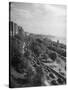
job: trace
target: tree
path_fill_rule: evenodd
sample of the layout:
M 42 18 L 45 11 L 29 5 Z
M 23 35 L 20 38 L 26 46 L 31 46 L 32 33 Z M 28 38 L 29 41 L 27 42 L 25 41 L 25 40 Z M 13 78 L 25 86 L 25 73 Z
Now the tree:
M 54 62 L 57 56 L 56 53 L 52 52 L 49 54 L 49 56 Z

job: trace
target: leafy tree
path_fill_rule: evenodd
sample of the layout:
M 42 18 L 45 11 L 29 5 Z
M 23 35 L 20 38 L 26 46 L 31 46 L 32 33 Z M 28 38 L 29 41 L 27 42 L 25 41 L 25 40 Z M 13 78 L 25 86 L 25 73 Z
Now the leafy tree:
M 57 56 L 56 53 L 53 53 L 53 52 L 49 54 L 49 56 L 54 62 Z

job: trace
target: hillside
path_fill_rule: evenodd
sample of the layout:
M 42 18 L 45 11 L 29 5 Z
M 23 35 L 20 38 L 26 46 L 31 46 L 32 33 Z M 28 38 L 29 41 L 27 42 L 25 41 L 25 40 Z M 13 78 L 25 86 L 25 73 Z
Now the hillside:
M 36 86 L 40 86 L 57 85 L 61 85 L 66 84 L 66 45 L 63 44 L 58 41 L 57 42 L 53 41 L 50 39 L 45 35 L 38 35 L 26 32 L 24 30 L 21 26 L 19 26 L 15 23 L 14 22 L 10 22 L 10 28 L 9 32 L 10 36 L 9 34 L 10 40 L 10 64 L 9 62 L 10 66 L 10 87 L 25 87 Z

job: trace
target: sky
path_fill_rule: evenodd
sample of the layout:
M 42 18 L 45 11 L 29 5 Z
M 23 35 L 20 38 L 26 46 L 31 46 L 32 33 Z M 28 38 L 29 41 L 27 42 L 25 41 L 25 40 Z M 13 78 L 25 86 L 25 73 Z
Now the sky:
M 22 3 L 16 2 L 12 2 L 11 5 L 11 21 L 15 22 L 16 23 L 21 26 L 23 26 L 21 27 L 25 30 L 24 31 L 37 34 L 50 35 L 51 35 L 64 38 L 66 37 L 66 7 L 65 5 L 61 5 L 47 4 L 31 3 L 24 3 L 20 2 Z

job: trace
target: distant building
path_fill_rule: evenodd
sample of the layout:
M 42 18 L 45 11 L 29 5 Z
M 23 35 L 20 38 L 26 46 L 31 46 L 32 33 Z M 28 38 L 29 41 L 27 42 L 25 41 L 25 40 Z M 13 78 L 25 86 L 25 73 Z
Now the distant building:
M 57 48 L 59 45 L 59 40 L 57 40 Z
M 10 35 L 13 36 L 17 34 L 18 32 L 18 25 L 16 23 L 10 22 L 9 23 Z

